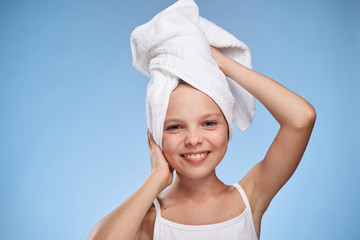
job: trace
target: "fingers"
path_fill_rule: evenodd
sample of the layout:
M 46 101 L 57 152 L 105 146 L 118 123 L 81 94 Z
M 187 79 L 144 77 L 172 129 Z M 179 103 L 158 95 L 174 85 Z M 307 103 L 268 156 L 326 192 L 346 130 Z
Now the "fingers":
M 147 130 L 147 140 L 149 148 L 151 149 L 155 146 L 157 146 L 157 144 L 156 144 L 154 139 L 153 136 L 149 130 L 148 128 Z
M 148 128 L 147 130 L 147 134 L 148 146 L 151 148 L 155 146 L 153 145 L 157 145 L 156 144 L 150 131 L 149 130 Z
M 150 150 L 151 148 L 151 143 L 150 140 L 151 142 L 150 137 L 150 132 L 148 128 L 147 130 L 147 143 Z

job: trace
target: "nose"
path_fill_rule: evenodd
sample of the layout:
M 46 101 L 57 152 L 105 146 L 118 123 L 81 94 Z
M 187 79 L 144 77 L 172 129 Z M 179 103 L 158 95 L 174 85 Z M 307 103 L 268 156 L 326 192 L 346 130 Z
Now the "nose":
M 188 132 L 185 138 L 185 145 L 190 146 L 196 146 L 202 143 L 203 142 L 203 138 L 200 132 L 196 130 L 191 130 L 193 131 L 188 131 Z

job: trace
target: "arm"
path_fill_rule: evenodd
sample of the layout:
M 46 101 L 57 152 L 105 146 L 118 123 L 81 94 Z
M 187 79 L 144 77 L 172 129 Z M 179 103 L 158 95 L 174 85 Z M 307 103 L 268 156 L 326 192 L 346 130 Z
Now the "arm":
M 316 113 L 313 107 L 305 100 L 296 94 L 275 81 L 246 67 L 227 57 L 211 46 L 212 55 L 225 75 L 234 80 L 243 87 L 261 102 L 265 106 L 280 125 L 280 129 L 262 161 L 255 165 L 244 178 L 249 185 L 251 199 L 254 210 L 262 214 L 265 212 L 272 199 L 293 174 L 299 163 L 305 150 L 311 134 L 316 117 Z
M 152 168 L 152 172 L 145 182 L 138 190 L 119 206 L 99 222 L 95 226 L 90 233 L 88 240 L 106 240 L 119 239 L 128 240 L 139 239 L 139 236 L 147 235 L 140 233 L 141 229 L 147 229 L 146 227 L 142 227 L 141 225 L 145 216 L 157 195 L 171 183 L 173 178 L 172 173 L 159 147 L 155 143 L 150 133 L 148 131 L 148 143 L 150 151 L 150 155 Z M 148 238 L 152 240 L 152 236 Z

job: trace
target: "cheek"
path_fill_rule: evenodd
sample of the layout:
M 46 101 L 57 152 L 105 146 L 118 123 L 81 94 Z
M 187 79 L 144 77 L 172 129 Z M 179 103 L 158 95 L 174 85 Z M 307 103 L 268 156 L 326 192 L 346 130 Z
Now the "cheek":
M 227 129 L 220 129 L 222 130 L 212 132 L 211 135 L 212 144 L 218 147 L 220 147 L 228 144 L 228 138 Z
M 177 141 L 176 137 L 169 135 L 171 136 L 165 136 L 167 135 L 163 136 L 162 147 L 163 145 L 163 152 L 165 156 L 166 157 L 175 152 L 177 152 L 176 151 L 178 144 L 178 139 Z
M 163 136 L 163 140 L 162 142 L 163 150 L 162 148 L 163 154 L 164 156 L 169 165 L 175 169 L 179 168 L 177 163 L 176 158 L 178 152 L 179 142 L 179 138 L 178 140 L 175 136 L 169 135 L 171 136 Z

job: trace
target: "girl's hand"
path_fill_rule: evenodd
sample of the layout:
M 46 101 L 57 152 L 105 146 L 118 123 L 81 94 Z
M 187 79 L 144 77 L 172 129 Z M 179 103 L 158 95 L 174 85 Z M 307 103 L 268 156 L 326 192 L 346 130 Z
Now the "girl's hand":
M 210 46 L 210 48 L 212 56 L 215 60 L 220 69 L 222 70 L 222 63 L 224 59 L 225 58 L 227 57 L 216 48 L 212 46 Z
M 147 134 L 148 146 L 149 147 L 151 164 L 152 172 L 163 179 L 164 186 L 163 187 L 164 189 L 172 183 L 173 179 L 173 173 L 174 169 L 170 166 L 164 156 L 162 151 L 158 145 L 155 142 L 152 135 L 149 130 L 147 130 Z

